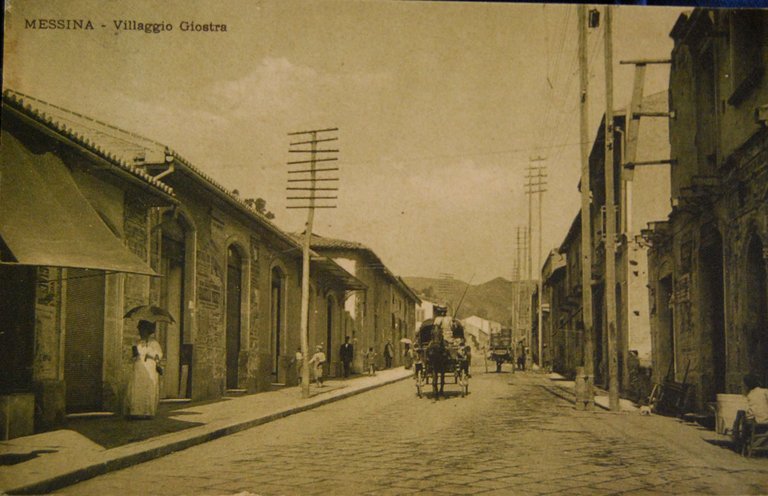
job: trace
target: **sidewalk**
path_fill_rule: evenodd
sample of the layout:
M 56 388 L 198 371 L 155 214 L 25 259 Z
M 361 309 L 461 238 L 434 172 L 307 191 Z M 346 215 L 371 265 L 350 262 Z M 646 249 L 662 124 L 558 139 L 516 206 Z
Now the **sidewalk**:
M 575 402 L 575 382 L 566 380 L 561 374 L 553 373 L 546 374 L 554 384 L 565 393 L 569 394 L 573 401 Z M 595 405 L 605 410 L 610 410 L 609 403 L 608 393 L 594 386 L 593 388 L 595 392 L 594 401 Z M 620 411 L 625 412 L 638 412 L 639 408 L 630 401 L 622 398 L 620 400 Z
M 101 439 L 102 445 L 71 429 L 63 429 L 0 442 L 0 458 L 5 464 L 0 466 L 0 494 L 30 494 L 48 492 L 105 473 L 140 463 L 287 416 L 305 411 L 411 377 L 412 371 L 401 368 L 379 371 L 375 377 L 359 376 L 346 380 L 327 380 L 323 388 L 311 387 L 310 398 L 302 400 L 298 386 L 275 391 L 260 393 L 161 411 L 156 419 L 143 421 L 131 421 L 115 417 L 77 421 L 81 425 L 85 422 L 91 424 L 92 438 Z M 130 443 L 108 434 L 109 429 L 140 429 L 144 426 L 161 434 Z

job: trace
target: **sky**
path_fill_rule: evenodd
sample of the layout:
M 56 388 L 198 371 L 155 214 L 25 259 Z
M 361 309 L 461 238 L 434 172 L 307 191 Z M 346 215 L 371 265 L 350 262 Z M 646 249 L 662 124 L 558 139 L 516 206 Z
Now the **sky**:
M 446 273 L 477 284 L 498 277 L 511 278 L 516 259 L 516 230 L 527 225 L 528 201 L 524 193 L 525 169 L 534 157 L 549 170 L 543 199 L 542 264 L 548 250 L 559 246 L 579 208 L 579 125 L 576 11 L 575 5 L 307 0 L 227 1 L 6 0 L 3 85 L 165 143 L 227 187 L 239 190 L 241 197 L 264 197 L 279 227 L 290 232 L 303 232 L 306 212 L 286 209 L 286 197 L 289 132 L 338 126 L 340 192 L 336 209 L 318 210 L 313 231 L 319 235 L 358 241 L 370 247 L 398 275 L 434 277 Z M 682 9 L 622 6 L 614 9 L 614 62 L 615 108 L 628 105 L 634 71 L 619 60 L 669 57 L 672 45 L 669 33 Z M 594 139 L 604 107 L 603 26 L 589 33 L 590 101 L 590 139 Z M 27 29 L 26 19 L 89 19 L 95 30 Z M 118 20 L 172 24 L 173 30 L 155 34 L 115 29 Z M 645 94 L 667 89 L 668 67 L 662 64 L 648 68 Z M 181 32 L 183 22 L 226 24 L 226 32 Z M 536 205 L 534 201 L 534 267 L 538 243 Z

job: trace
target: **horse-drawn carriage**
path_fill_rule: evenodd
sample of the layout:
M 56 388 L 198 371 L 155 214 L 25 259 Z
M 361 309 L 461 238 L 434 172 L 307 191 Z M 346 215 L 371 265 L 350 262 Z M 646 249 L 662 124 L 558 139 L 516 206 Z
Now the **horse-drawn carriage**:
M 436 400 L 440 395 L 444 395 L 444 388 L 447 375 L 454 380 L 448 384 L 454 384 L 459 386 L 462 398 L 468 393 L 469 377 L 467 346 L 464 337 L 464 329 L 459 321 L 450 317 L 443 315 L 424 321 L 418 330 L 414 344 L 414 349 L 416 353 L 415 378 L 417 394 L 420 398 L 424 392 L 424 388 L 431 384 L 433 394 L 432 398 Z

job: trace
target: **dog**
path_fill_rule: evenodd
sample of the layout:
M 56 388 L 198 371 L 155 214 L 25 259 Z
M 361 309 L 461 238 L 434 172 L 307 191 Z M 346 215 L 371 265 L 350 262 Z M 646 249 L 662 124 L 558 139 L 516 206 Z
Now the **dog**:
M 650 416 L 651 414 L 651 407 L 646 405 L 642 406 L 640 406 L 640 410 L 639 411 L 640 415 L 645 416 Z

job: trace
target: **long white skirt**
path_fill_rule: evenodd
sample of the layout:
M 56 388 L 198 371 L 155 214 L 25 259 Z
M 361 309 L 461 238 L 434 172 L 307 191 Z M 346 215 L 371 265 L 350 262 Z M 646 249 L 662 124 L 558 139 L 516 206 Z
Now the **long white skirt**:
M 155 415 L 159 401 L 159 392 L 158 377 L 155 360 L 151 359 L 146 360 L 139 358 L 134 361 L 132 376 L 129 382 L 127 397 L 127 415 L 132 416 L 139 416 L 146 417 Z

